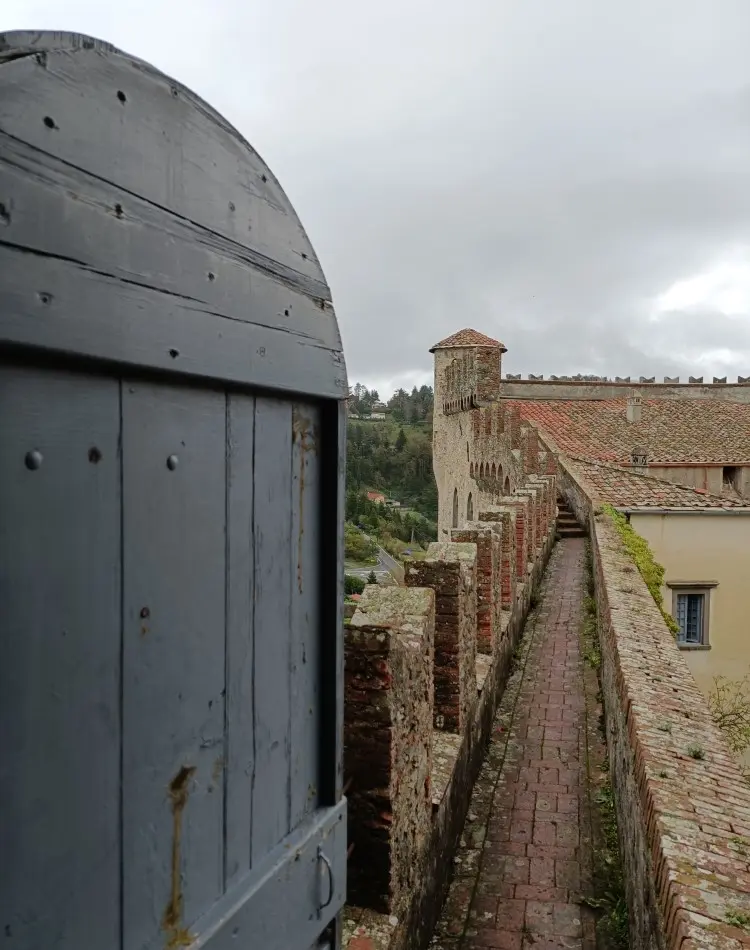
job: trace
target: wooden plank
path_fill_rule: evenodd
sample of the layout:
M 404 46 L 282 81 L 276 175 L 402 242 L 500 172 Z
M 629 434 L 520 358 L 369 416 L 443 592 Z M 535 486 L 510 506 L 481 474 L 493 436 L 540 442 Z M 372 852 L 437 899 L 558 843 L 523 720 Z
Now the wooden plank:
M 291 499 L 292 511 L 291 550 L 292 566 L 290 643 L 291 657 L 291 827 L 295 827 L 317 804 L 319 796 L 319 755 L 321 650 L 320 633 L 320 579 L 322 567 L 320 557 L 320 421 L 318 407 L 302 403 L 293 407 L 292 484 Z
M 292 445 L 292 403 L 258 397 L 256 401 L 254 504 L 254 639 L 255 646 L 254 717 L 255 767 L 253 778 L 252 864 L 275 847 L 290 830 L 290 667 L 291 587 L 296 578 L 293 574 L 290 553 L 292 546 L 291 499 Z
M 231 394 L 227 403 L 227 579 L 226 693 L 225 852 L 225 888 L 229 887 L 250 867 L 252 788 L 254 759 L 253 740 L 253 675 L 254 653 L 253 630 L 253 588 L 254 566 L 253 529 L 253 475 L 255 399 L 247 395 Z
M 342 354 L 308 340 L 291 329 L 274 329 L 223 316 L 194 301 L 96 272 L 50 257 L 33 255 L 0 242 L 0 341 L 153 369 L 275 389 L 341 398 L 346 394 L 346 376 Z M 262 311 L 271 305 L 267 299 L 257 304 Z M 256 292 L 262 295 L 263 289 L 258 281 Z M 264 278 L 270 288 L 274 281 Z
M 8 134 L 164 208 L 168 208 L 195 223 L 267 254 L 301 273 L 322 279 L 322 273 L 313 249 L 286 195 L 262 159 L 227 121 L 192 92 L 150 66 L 123 54 L 80 49 L 73 52 L 49 50 L 40 63 L 33 55 L 3 64 L 0 127 Z
M 268 950 L 308 950 L 343 906 L 346 893 L 346 801 L 341 801 L 337 807 L 317 810 L 278 846 L 263 857 L 258 866 L 221 899 L 199 923 L 192 947 L 196 950 L 233 950 L 238 946 Z
M 0 364 L 0 789 L 0 917 L 7 946 L 27 950 L 45 947 L 72 950 L 86 946 L 112 948 L 120 946 L 119 874 L 120 870 L 120 463 L 118 451 L 120 413 L 118 381 L 15 365 Z
M 223 890 L 225 618 L 226 406 L 223 392 L 192 390 L 145 382 L 123 382 L 123 552 L 124 574 L 123 720 L 124 948 L 179 945 L 195 920 L 211 906 Z
M 62 258 L 80 266 L 200 302 L 213 311 L 237 319 L 273 327 L 293 328 L 302 336 L 339 350 L 341 345 L 335 322 L 321 313 L 321 301 L 330 302 L 330 293 L 322 277 L 302 274 L 277 260 L 269 247 L 266 254 L 194 223 L 169 209 L 158 207 L 142 198 L 0 133 L 0 191 L 14 196 L 3 234 L 3 242 L 41 254 Z M 258 307 L 270 293 L 274 295 L 267 308 Z M 67 227 L 50 227 L 50 222 L 69 222 Z M 258 280 L 261 288 L 269 287 L 262 296 L 255 290 Z M 300 307 L 300 295 L 306 298 L 307 307 Z

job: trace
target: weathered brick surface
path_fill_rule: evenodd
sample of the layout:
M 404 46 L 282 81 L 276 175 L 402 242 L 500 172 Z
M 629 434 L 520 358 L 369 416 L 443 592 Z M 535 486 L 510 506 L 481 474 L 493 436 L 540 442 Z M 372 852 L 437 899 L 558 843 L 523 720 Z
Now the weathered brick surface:
M 521 431 L 521 455 L 523 471 L 526 474 L 532 474 L 538 471 L 539 459 L 539 441 L 538 432 L 536 428 L 528 426 L 522 426 Z
M 531 481 L 539 481 L 544 483 L 547 487 L 547 528 L 551 529 L 556 521 L 557 507 L 557 479 L 554 472 L 537 475 Z
M 513 494 L 502 498 L 502 505 L 492 507 L 502 507 L 514 509 L 516 516 L 516 576 L 519 581 L 524 582 L 527 576 L 528 564 L 533 558 L 533 552 L 529 527 L 529 521 L 530 499 Z M 480 520 L 487 520 L 481 512 Z
M 481 522 L 492 523 L 499 523 L 502 532 L 500 566 L 500 605 L 503 610 L 510 610 L 514 603 L 517 578 L 516 512 L 514 508 L 499 506 L 487 506 L 479 512 L 478 518 Z
M 529 553 L 529 562 L 534 560 L 538 549 L 541 545 L 546 534 L 543 522 L 543 507 L 542 503 L 543 491 L 541 486 L 528 480 L 522 487 L 518 488 L 512 497 L 529 498 L 528 516 L 529 520 L 528 531 Z
M 472 787 L 481 766 L 483 754 L 490 735 L 494 711 L 507 677 L 522 628 L 532 587 L 539 579 L 551 546 L 547 543 L 526 584 L 520 585 L 524 595 L 513 599 L 512 609 L 500 611 L 502 636 L 496 638 L 494 654 L 485 656 L 481 693 L 476 697 L 474 709 L 460 734 L 433 733 L 433 774 L 436 788 L 442 771 L 441 793 L 434 799 L 430 834 L 424 850 L 413 854 L 413 874 L 409 899 L 398 903 L 395 897 L 391 899 L 389 912 L 378 912 L 349 906 L 343 916 L 345 946 L 370 939 L 377 950 L 404 950 L 425 945 L 434 926 L 453 865 L 453 859 L 469 804 Z M 368 849 L 355 848 L 349 863 L 349 879 L 356 884 L 372 872 Z M 511 509 L 499 512 L 491 523 L 477 526 L 495 532 L 506 523 L 510 529 L 508 541 L 514 541 L 515 511 Z M 453 751 L 450 762 L 439 767 L 435 759 L 438 735 Z M 477 548 L 468 542 L 454 543 L 435 547 L 446 555 L 451 548 Z M 350 797 L 355 794 L 353 785 L 348 793 Z M 365 812 L 364 820 L 369 821 L 371 816 Z M 509 551 L 516 551 L 514 542 Z M 403 729 L 409 728 L 404 719 Z
M 408 561 L 405 573 L 406 582 L 409 587 L 430 588 L 435 591 L 435 609 L 434 718 L 435 728 L 461 733 L 471 717 L 477 696 L 476 685 L 477 549 L 475 544 L 462 544 L 450 542 L 437 542 L 430 545 L 424 561 Z
M 630 946 L 635 950 L 665 947 L 669 950 L 721 950 L 750 945 L 750 933 L 728 924 L 728 915 L 750 915 L 750 792 L 672 635 L 607 515 L 593 515 L 595 508 L 588 486 L 578 484 L 561 462 L 561 489 L 582 523 L 591 525 L 602 664 L 601 668 L 610 768 L 613 782 L 630 911 Z
M 493 399 L 499 389 L 501 377 L 501 358 L 500 351 L 494 348 L 486 347 L 479 347 L 476 351 L 476 387 L 477 395 L 480 401 L 485 401 Z
M 498 581 L 501 555 L 502 531 L 500 524 L 469 522 L 464 529 L 452 529 L 451 534 L 451 541 L 477 544 L 477 652 L 492 655 L 494 651 L 496 638 L 499 634 L 500 620 L 500 593 Z
M 539 607 L 529 616 L 518 662 L 495 717 L 489 750 L 475 787 L 456 862 L 456 872 L 432 942 L 435 950 L 471 950 L 475 948 L 594 948 L 593 916 L 580 899 L 592 895 L 592 836 L 588 805 L 588 728 L 587 703 L 595 703 L 596 683 L 587 691 L 579 645 L 584 569 L 584 542 L 573 540 L 560 543 L 553 554 L 542 587 Z
M 432 710 L 433 706 L 434 596 L 433 591 L 367 586 L 352 620 L 345 626 L 345 773 L 348 784 L 348 831 L 358 857 L 349 864 L 348 900 L 386 912 L 398 912 L 418 878 L 417 856 L 423 852 L 431 824 Z

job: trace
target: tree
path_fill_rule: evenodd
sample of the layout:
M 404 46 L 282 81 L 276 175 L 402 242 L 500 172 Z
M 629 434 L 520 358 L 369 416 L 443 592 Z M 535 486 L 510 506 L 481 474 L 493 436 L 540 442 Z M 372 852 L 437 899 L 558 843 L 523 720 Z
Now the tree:
M 367 580 L 367 584 L 373 585 L 373 584 L 377 585 L 378 581 L 376 576 L 373 570 L 371 570 L 368 575 Z
M 345 558 L 361 563 L 377 563 L 377 545 L 353 524 L 345 522 Z
M 400 453 L 402 452 L 407 443 L 407 439 L 405 434 L 403 428 L 400 428 L 397 438 L 395 442 L 395 450 Z

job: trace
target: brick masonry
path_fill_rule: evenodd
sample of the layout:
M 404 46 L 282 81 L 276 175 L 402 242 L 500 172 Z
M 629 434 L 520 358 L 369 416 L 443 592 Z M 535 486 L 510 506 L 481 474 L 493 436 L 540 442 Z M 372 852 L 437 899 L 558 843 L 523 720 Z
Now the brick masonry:
M 624 550 L 612 521 L 598 509 L 590 486 L 575 480 L 562 461 L 560 482 L 562 491 L 582 523 L 590 525 L 593 548 L 607 741 L 630 911 L 630 944 L 633 949 L 721 950 L 750 945 L 750 932 L 729 922 L 750 917 L 750 790 L 712 717 L 705 700 L 640 575 Z
M 477 652 L 492 656 L 495 650 L 495 642 L 500 633 L 500 599 L 499 586 L 496 582 L 499 576 L 501 561 L 502 529 L 499 524 L 484 524 L 480 522 L 468 522 L 465 528 L 451 530 L 451 541 L 455 542 L 472 543 L 476 545 L 477 587 Z
M 345 631 L 345 767 L 348 783 L 348 840 L 365 860 L 352 862 L 348 885 L 349 899 L 384 912 L 397 910 L 409 897 L 419 875 L 414 856 L 423 853 L 431 825 L 432 717 L 433 702 L 434 598 L 432 590 L 367 587 Z
M 435 593 L 434 728 L 458 733 L 462 733 L 473 714 L 477 694 L 476 679 L 477 625 L 477 546 L 471 543 L 438 542 L 430 545 L 423 561 L 407 561 L 405 571 L 406 584 L 411 588 L 430 587 Z
M 516 507 L 510 506 L 492 514 L 489 522 L 471 522 L 461 540 L 432 544 L 424 560 L 407 563 L 407 590 L 368 587 L 346 630 L 345 779 L 349 801 L 350 839 L 355 846 L 349 862 L 349 903 L 343 917 L 344 946 L 387 950 L 424 946 L 431 935 L 449 879 L 470 796 L 490 734 L 494 712 L 505 683 L 534 588 L 538 585 L 555 537 L 551 529 L 531 569 L 516 579 Z M 404 631 L 420 625 L 413 618 L 424 613 L 400 596 L 435 592 L 434 706 L 434 730 L 426 729 L 431 717 L 407 702 L 408 672 L 422 669 L 424 656 L 416 650 L 402 663 Z M 432 813 L 428 832 L 422 822 L 421 775 L 412 781 L 413 768 L 400 750 L 408 746 L 417 764 L 431 760 Z M 492 652 L 477 654 L 481 623 L 495 616 L 496 622 L 485 642 Z M 541 492 L 520 500 L 524 511 L 542 504 Z M 512 592 L 507 608 L 503 609 L 500 591 Z M 375 767 L 386 762 L 386 775 Z
M 589 765 L 604 753 L 602 747 L 590 749 L 589 718 L 596 719 L 596 679 L 587 683 L 579 646 L 584 569 L 584 549 L 582 540 L 568 540 L 556 546 L 541 588 L 539 606 L 529 615 L 518 661 L 495 717 L 489 749 L 474 791 L 456 860 L 456 872 L 431 945 L 437 950 L 585 948 L 595 950 L 593 915 L 580 901 L 592 895 L 592 833 L 589 802 Z

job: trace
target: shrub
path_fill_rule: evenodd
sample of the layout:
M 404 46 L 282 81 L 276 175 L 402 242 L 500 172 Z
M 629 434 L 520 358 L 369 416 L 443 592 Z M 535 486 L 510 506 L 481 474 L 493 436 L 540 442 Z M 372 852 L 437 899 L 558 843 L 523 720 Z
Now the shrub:
M 344 582 L 345 595 L 350 596 L 353 594 L 361 594 L 366 586 L 364 580 L 354 575 L 345 574 Z

